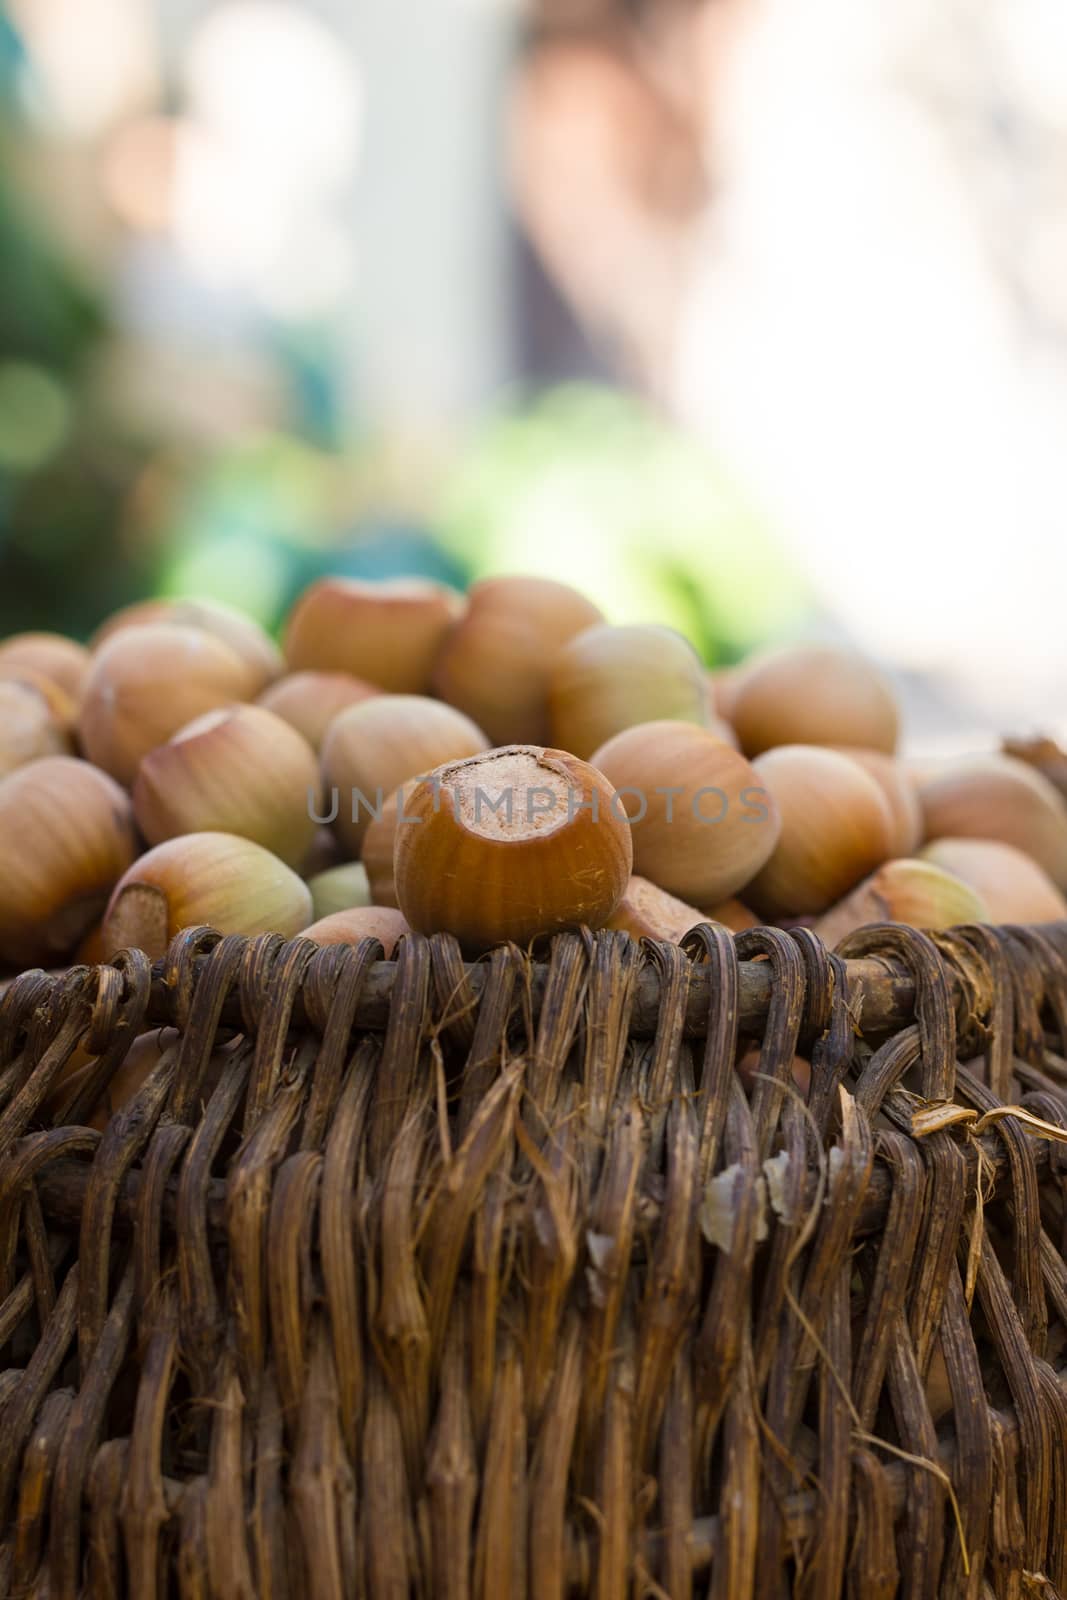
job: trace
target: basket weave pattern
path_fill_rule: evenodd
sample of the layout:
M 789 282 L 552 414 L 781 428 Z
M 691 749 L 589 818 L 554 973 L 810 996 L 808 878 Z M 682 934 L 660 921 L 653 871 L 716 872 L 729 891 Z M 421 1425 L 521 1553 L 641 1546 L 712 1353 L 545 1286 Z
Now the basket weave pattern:
M 898 926 L 863 931 L 832 957 L 811 934 L 759 929 L 734 937 L 708 924 L 678 949 L 613 934 L 559 936 L 540 964 L 508 948 L 469 968 L 449 937 L 407 939 L 389 965 L 371 940 L 354 949 L 186 932 L 157 967 L 135 951 L 102 968 L 22 975 L 0 999 L 0 1596 L 290 1600 L 712 1596 L 712 1600 L 1067 1596 L 1067 1158 L 1009 1115 L 977 1136 L 966 1120 L 917 1138 L 915 1107 L 948 1100 L 982 1114 L 1003 1102 L 1067 1129 L 1067 928 L 958 930 L 935 939 Z M 179 1038 L 101 1134 L 85 1122 L 137 1033 L 167 1022 Z M 758 1074 L 747 1091 L 734 1065 L 744 1038 L 761 1040 Z M 798 1045 L 813 1065 L 806 1105 L 790 1077 Z M 79 1048 L 97 1065 L 65 1078 Z

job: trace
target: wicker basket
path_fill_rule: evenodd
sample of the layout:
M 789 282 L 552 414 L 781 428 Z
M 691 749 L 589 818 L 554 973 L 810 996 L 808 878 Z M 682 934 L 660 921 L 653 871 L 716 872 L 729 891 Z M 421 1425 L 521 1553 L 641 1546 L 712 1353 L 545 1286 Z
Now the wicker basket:
M 759 928 L 736 938 L 709 924 L 678 947 L 634 944 L 624 934 L 562 935 L 539 962 L 509 948 L 467 967 L 450 937 L 406 940 L 393 964 L 372 943 L 350 950 L 188 931 L 156 966 L 135 952 L 106 967 L 17 977 L 0 1000 L 0 1596 L 295 1600 L 713 1596 L 713 1600 L 1067 1596 L 1067 1153 L 1054 1135 L 1067 1125 L 1067 927 L 962 930 L 934 938 L 897 926 L 866 930 L 830 956 L 812 935 Z M 181 1033 L 102 1134 L 85 1119 L 137 1033 L 164 1022 Z M 758 1074 L 747 1091 L 734 1065 L 747 1039 L 762 1040 Z M 797 1045 L 813 1064 L 806 1104 L 790 1077 Z M 97 1065 L 64 1080 L 79 1045 Z

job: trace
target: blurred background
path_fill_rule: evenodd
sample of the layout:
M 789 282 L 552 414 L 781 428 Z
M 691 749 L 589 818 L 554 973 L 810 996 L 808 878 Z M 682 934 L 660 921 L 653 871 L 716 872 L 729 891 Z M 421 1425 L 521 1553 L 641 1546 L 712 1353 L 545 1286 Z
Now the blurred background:
M 1001 731 L 1067 733 L 1067 10 L 1056 0 L 601 0 L 0 0 L 0 633 L 43 626 L 85 637 L 115 606 L 150 593 L 206 595 L 238 603 L 275 628 L 298 590 L 320 573 L 425 573 L 461 584 L 490 571 L 540 572 L 577 582 L 617 621 L 662 620 L 688 631 L 710 663 L 729 663 L 764 640 L 802 635 L 851 639 L 887 663 L 903 686 L 911 747 L 951 748 Z

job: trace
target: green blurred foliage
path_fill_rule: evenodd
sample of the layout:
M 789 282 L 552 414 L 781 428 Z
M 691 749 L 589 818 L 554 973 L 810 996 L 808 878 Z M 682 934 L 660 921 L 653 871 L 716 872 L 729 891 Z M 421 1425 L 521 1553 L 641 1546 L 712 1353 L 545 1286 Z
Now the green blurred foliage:
M 556 388 L 499 415 L 459 461 L 445 489 L 438 527 L 445 545 L 481 572 L 521 571 L 565 579 L 587 592 L 613 621 L 655 620 L 675 627 L 692 639 L 710 664 L 728 664 L 768 638 L 794 630 L 809 611 L 808 592 L 755 510 L 716 459 L 635 397 L 593 385 L 575 384 Z
M 11 23 L 0 12 L 0 633 L 35 627 L 57 628 L 83 637 L 104 612 L 143 592 L 153 579 L 149 567 L 128 559 L 119 542 L 124 499 L 142 460 L 139 452 L 98 425 L 86 400 L 86 379 L 92 361 L 110 327 L 103 296 L 66 252 L 58 248 L 20 192 L 16 154 L 25 132 L 19 123 L 18 84 L 24 61 Z
M 377 496 L 359 489 L 359 466 L 362 455 L 373 456 L 373 446 L 352 446 L 344 455 L 322 452 L 289 435 L 269 435 L 199 462 L 170 494 L 162 527 L 156 530 L 169 553 L 160 572 L 159 589 L 164 594 L 209 596 L 246 609 L 275 632 L 304 587 L 326 574 L 373 579 L 409 576 L 432 577 L 462 589 L 471 580 L 472 568 L 444 548 L 427 525 L 381 506 Z

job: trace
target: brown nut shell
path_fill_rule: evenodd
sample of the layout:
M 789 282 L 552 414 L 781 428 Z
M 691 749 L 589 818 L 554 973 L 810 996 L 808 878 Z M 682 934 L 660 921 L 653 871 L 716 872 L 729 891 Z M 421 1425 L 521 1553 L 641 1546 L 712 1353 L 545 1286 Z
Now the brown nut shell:
M 318 762 L 310 746 L 293 727 L 261 706 L 239 704 L 203 714 L 178 731 L 170 740 L 147 753 L 141 762 L 132 792 L 136 822 L 150 845 L 184 834 L 213 831 L 240 835 L 262 845 L 292 867 L 299 868 L 315 838 L 322 801 Z
M 114 889 L 105 914 L 102 938 L 109 955 L 123 948 L 141 948 L 154 958 L 163 956 L 171 939 L 184 928 L 204 924 L 224 933 L 254 934 L 272 931 L 291 938 L 312 922 L 312 898 L 306 885 L 286 865 L 261 846 L 239 836 L 206 831 L 169 840 L 146 853 L 128 869 Z
M 760 925 L 760 918 L 739 899 L 732 897 L 707 908 L 703 913 L 704 920 L 719 923 L 735 933 L 744 931 Z
M 212 636 L 224 644 L 242 660 L 246 669 L 246 691 L 240 698 L 252 698 L 283 672 L 284 664 L 280 650 L 258 622 L 242 611 L 215 600 L 183 598 L 158 598 L 134 603 L 113 614 L 95 633 L 90 643 L 94 653 L 107 640 L 129 627 L 160 623 L 197 629 Z
M 550 740 L 548 701 L 549 676 L 559 648 L 581 631 L 603 620 L 600 610 L 575 588 L 555 580 L 517 575 L 488 578 L 470 588 L 466 613 L 444 639 L 433 670 L 434 693 L 472 718 L 496 745 L 523 743 L 545 746 Z
M 358 856 L 368 824 L 405 780 L 425 775 L 443 763 L 474 755 L 488 748 L 486 734 L 459 711 L 431 698 L 412 695 L 391 695 L 366 700 L 341 713 L 330 725 L 322 750 L 322 773 L 327 792 L 327 813 L 337 810 L 332 822 L 336 835 L 353 856 Z
M 684 637 L 666 626 L 613 626 L 601 624 L 583 631 L 559 650 L 549 680 L 550 725 L 553 742 L 585 759 L 593 759 L 593 753 L 622 731 L 643 723 L 673 721 L 707 726 L 711 715 L 704 669 L 694 649 Z M 733 732 L 725 730 L 727 742 L 733 743 Z
M 377 906 L 364 906 L 339 911 L 321 918 L 303 931 L 302 936 L 321 945 L 354 945 L 367 938 L 377 939 L 383 947 L 385 960 L 392 959 L 399 939 L 412 932 L 401 912 L 393 908 Z
M 607 922 L 607 927 L 629 933 L 635 939 L 645 938 L 679 944 L 691 928 L 707 920 L 700 911 L 669 894 L 647 879 L 633 873 L 623 897 Z
M 754 759 L 753 769 L 776 803 L 781 817 L 781 833 L 772 855 L 745 891 L 745 899 L 762 915 L 770 918 L 801 916 L 825 911 L 890 856 L 893 822 L 881 786 L 850 757 L 824 747 L 794 745 L 777 747 Z
M 919 796 L 923 812 L 925 839 L 930 840 L 953 837 L 989 839 L 1012 845 L 1031 856 L 1061 890 L 1067 891 L 1067 802 L 1046 776 L 1028 764 L 1008 755 L 993 754 L 964 758 L 944 766 L 920 783 Z
M 930 862 L 916 859 L 896 859 L 885 863 L 815 924 L 814 930 L 829 948 L 833 949 L 850 933 L 871 923 L 896 922 L 922 929 L 935 931 L 961 925 L 989 921 L 986 903 L 967 883 Z
M 72 754 L 71 741 L 68 734 L 55 718 L 46 697 L 34 683 L 0 677 L 0 779 L 28 762 L 47 756 Z
M 349 707 L 382 693 L 378 687 L 345 673 L 307 670 L 288 674 L 270 686 L 259 695 L 257 703 L 283 719 L 302 735 L 316 752 L 320 751 L 326 732 L 334 718 Z
M 368 822 L 362 841 L 360 859 L 365 870 L 372 903 L 386 907 L 397 907 L 394 871 L 395 840 L 398 826 L 418 825 L 407 821 L 406 804 L 421 779 L 411 779 L 384 802 L 379 813 Z
M 445 635 L 463 613 L 463 597 L 444 585 L 421 579 L 402 579 L 376 582 L 332 577 L 313 583 L 300 597 L 289 616 L 284 639 L 285 656 L 291 671 L 308 670 L 346 673 L 394 693 L 423 694 L 428 689 L 433 665 Z
M 906 764 L 897 758 L 880 751 L 842 745 L 839 750 L 858 764 L 879 784 L 889 808 L 892 828 L 891 852 L 894 857 L 911 857 L 917 853 L 923 837 L 923 821 L 917 781 Z
M 710 904 L 742 891 L 771 856 L 779 836 L 778 811 L 755 767 L 710 730 L 687 722 L 660 721 L 623 730 L 594 753 L 592 764 L 602 771 L 617 792 L 631 820 L 635 866 L 640 874 L 687 903 Z
M 247 666 L 237 654 L 210 633 L 197 628 L 163 623 L 122 628 L 97 649 L 84 689 L 78 725 L 79 739 L 88 758 L 123 784 L 132 784 L 142 758 L 199 715 L 248 698 L 252 687 Z
M 47 632 L 23 632 L 0 641 L 0 672 L 5 672 L 10 668 L 28 668 L 55 684 L 75 705 L 79 700 L 83 683 L 90 664 L 90 654 L 84 646 L 60 634 Z
M 920 851 L 920 857 L 961 879 L 984 901 L 991 922 L 1001 924 L 1031 924 L 1067 919 L 1067 899 L 1037 862 L 1017 847 L 1000 841 L 965 838 L 943 838 L 929 843 Z
M 632 863 L 630 829 L 620 809 L 614 809 L 611 787 L 597 770 L 565 752 L 533 746 L 508 746 L 442 767 L 410 796 L 406 810 L 417 821 L 397 830 L 394 863 L 397 900 L 409 924 L 419 932 L 451 931 L 470 950 L 480 950 L 509 939 L 526 946 L 536 937 L 576 926 L 602 927 L 618 905 L 629 881 Z
M 39 961 L 49 965 L 73 949 L 101 915 L 113 886 L 133 861 L 138 847 L 129 797 L 111 778 L 86 762 L 66 756 L 52 756 L 23 765 L 0 782 L 0 959 L 26 969 Z
M 780 745 L 855 745 L 892 754 L 899 736 L 899 713 L 893 689 L 882 672 L 861 654 L 831 646 L 801 645 L 785 647 L 747 661 L 733 686 L 730 718 L 746 754 L 753 757 Z

